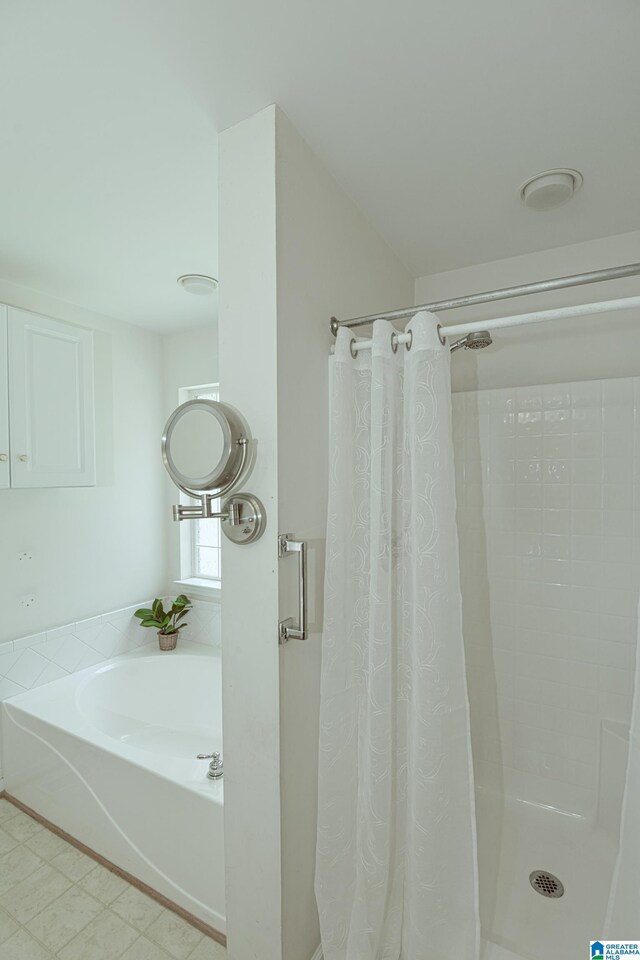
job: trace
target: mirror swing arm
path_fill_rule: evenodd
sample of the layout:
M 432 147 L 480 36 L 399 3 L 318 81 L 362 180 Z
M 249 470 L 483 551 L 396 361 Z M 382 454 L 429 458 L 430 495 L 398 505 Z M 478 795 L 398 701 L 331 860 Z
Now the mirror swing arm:
M 238 544 L 249 544 L 260 538 L 265 530 L 266 517 L 263 505 L 257 497 L 245 492 L 232 494 L 223 502 L 221 511 L 213 511 L 213 501 L 221 498 L 230 493 L 247 476 L 251 466 L 252 440 L 247 426 L 238 413 L 228 405 L 217 401 L 199 399 L 194 401 L 188 401 L 176 409 L 167 422 L 162 440 L 162 454 L 165 467 L 175 485 L 190 498 L 198 500 L 198 504 L 177 504 L 173 506 L 173 518 L 176 522 L 191 519 L 220 519 L 222 529 L 227 538 Z M 171 440 L 174 427 L 194 409 L 205 410 L 213 415 L 220 425 L 223 436 L 223 452 L 217 467 L 205 477 L 189 477 L 178 468 L 172 455 Z

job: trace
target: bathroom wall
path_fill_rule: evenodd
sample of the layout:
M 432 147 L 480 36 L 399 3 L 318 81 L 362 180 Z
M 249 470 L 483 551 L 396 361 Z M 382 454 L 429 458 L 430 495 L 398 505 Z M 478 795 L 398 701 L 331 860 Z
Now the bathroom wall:
M 267 527 L 262 539 L 250 546 L 235 547 L 223 539 L 224 602 L 222 610 L 223 714 L 224 719 L 226 912 L 229 960 L 259 957 L 263 960 L 281 960 L 280 818 L 279 795 L 279 673 L 277 643 L 278 600 L 277 593 L 277 376 L 275 196 L 275 130 L 273 114 L 266 110 L 219 134 L 219 355 L 221 391 L 246 417 L 258 442 L 258 454 L 248 489 L 260 498 L 267 509 Z
M 489 789 L 504 788 L 508 795 L 582 814 L 595 812 L 601 728 L 604 720 L 630 721 L 637 638 L 637 614 L 640 574 L 640 378 L 621 378 L 454 393 L 454 434 L 465 635 L 475 768 L 479 784 Z
M 411 300 L 413 284 L 407 272 L 277 108 L 271 106 L 220 135 L 220 366 L 222 394 L 246 415 L 258 442 L 258 460 L 248 487 L 264 501 L 268 518 L 264 539 L 246 549 L 223 542 L 224 598 L 222 621 L 225 743 L 225 843 L 228 857 L 227 918 L 229 960 L 258 956 L 263 960 L 310 960 L 320 942 L 313 890 L 323 552 L 325 529 L 327 462 L 327 387 L 330 315 L 361 313 Z M 278 619 L 297 615 L 295 558 L 277 560 L 277 531 L 309 540 L 311 637 L 278 648 Z
M 604 718 L 629 722 L 640 575 L 639 536 L 638 377 L 640 373 L 640 310 L 497 331 L 491 348 L 480 352 L 460 351 L 452 359 L 457 486 L 465 629 L 476 772 L 481 785 L 585 815 L 595 810 L 601 725 Z M 414 294 L 419 303 L 640 261 L 640 231 L 418 278 Z M 441 313 L 444 324 L 639 294 L 640 280 L 631 278 Z
M 97 486 L 91 487 L 0 491 L 0 527 L 3 545 L 0 554 L 0 578 L 3 614 L 0 629 L 0 642 L 12 640 L 134 602 L 139 598 L 165 591 L 167 580 L 166 525 L 158 522 L 166 508 L 166 487 L 158 449 L 165 408 L 161 337 L 143 330 L 62 302 L 41 293 L 0 280 L 0 301 L 90 328 L 95 331 L 97 461 Z M 23 608 L 20 599 L 31 594 L 36 596 L 36 604 Z M 25 562 L 17 557 L 26 551 L 34 558 Z
M 217 323 L 212 319 L 211 324 L 162 337 L 164 381 L 163 409 L 162 414 L 164 424 L 179 402 L 179 390 L 183 387 L 218 382 L 218 336 Z M 166 525 L 168 549 L 168 576 L 170 584 L 180 579 L 180 525 L 172 520 L 171 506 L 178 501 L 179 492 L 163 469 L 165 477 L 165 504 L 163 508 Z
M 283 957 L 288 960 L 310 957 L 319 940 L 313 884 L 315 862 L 319 691 L 328 469 L 328 356 L 334 339 L 329 330 L 329 317 L 363 313 L 403 300 L 412 293 L 412 282 L 404 267 L 322 165 L 283 113 L 277 114 L 278 283 L 278 507 L 280 528 L 308 541 L 310 554 L 310 638 L 304 643 L 292 641 L 281 651 L 280 670 L 281 710 L 280 718 L 283 916 Z M 295 559 L 280 563 L 280 616 L 296 615 L 297 607 Z
M 459 351 L 452 366 L 453 390 L 560 382 L 640 375 L 640 310 L 527 326 L 494 333 L 494 346 L 477 354 L 472 351 Z M 419 278 L 415 286 L 415 304 L 640 261 L 640 232 L 633 232 L 502 260 Z M 510 315 L 554 307 L 640 294 L 640 278 L 636 277 L 466 308 L 441 312 L 442 324 Z

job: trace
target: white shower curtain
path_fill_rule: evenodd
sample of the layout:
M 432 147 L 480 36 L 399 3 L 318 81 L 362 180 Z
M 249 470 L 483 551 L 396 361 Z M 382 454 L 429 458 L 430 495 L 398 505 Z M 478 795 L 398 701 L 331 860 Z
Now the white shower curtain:
M 392 350 L 390 324 L 380 320 L 374 326 L 372 350 L 350 356 L 351 332 L 340 329 L 331 366 L 330 479 L 323 648 L 316 890 L 325 960 L 478 960 L 479 932 L 473 779 L 462 635 L 451 423 L 449 352 L 439 341 L 435 316 L 421 312 L 407 326 L 413 336 L 411 349 Z
M 636 649 L 636 675 L 634 701 L 630 727 L 628 763 L 622 811 L 619 852 L 614 873 L 605 926 L 605 935 L 614 940 L 637 940 L 640 936 L 640 606 L 638 612 L 638 643 Z

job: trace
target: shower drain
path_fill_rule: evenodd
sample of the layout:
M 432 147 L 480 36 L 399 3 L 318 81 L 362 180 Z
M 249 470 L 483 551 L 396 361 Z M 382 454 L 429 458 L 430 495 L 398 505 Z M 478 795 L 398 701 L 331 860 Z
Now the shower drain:
M 530 875 L 529 880 L 532 887 L 540 894 L 548 898 L 561 898 L 564 894 L 564 887 L 561 881 L 554 875 L 546 871 L 533 871 Z

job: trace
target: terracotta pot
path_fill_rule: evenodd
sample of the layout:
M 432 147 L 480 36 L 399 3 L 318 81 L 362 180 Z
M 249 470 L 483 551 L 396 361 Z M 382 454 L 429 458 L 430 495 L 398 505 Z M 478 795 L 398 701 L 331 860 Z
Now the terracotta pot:
M 165 651 L 175 650 L 176 649 L 178 634 L 176 633 L 165 635 L 158 631 L 158 637 L 160 650 Z

